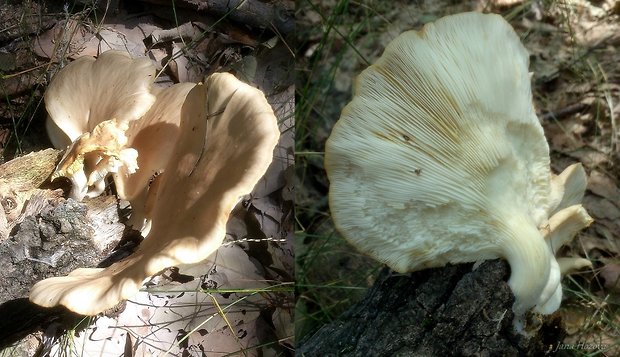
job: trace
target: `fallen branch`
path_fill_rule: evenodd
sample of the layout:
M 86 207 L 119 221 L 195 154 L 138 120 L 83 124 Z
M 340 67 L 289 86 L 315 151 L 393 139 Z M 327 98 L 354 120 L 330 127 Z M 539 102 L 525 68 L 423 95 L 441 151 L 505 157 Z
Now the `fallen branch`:
M 227 18 L 235 22 L 247 25 L 254 28 L 269 29 L 274 29 L 285 37 L 292 33 L 295 29 L 294 14 L 292 10 L 287 9 L 280 5 L 276 5 L 256 0 L 181 0 L 174 3 L 180 8 L 185 8 L 208 13 L 218 16 L 227 16 Z M 169 1 L 165 0 L 142 0 L 143 2 L 162 5 L 169 5 Z

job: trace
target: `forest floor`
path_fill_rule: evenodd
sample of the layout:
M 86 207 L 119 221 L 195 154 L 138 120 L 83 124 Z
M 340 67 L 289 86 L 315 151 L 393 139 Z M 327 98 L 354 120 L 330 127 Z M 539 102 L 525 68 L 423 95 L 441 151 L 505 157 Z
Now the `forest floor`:
M 620 114 L 620 4 L 616 1 L 527 1 L 513 0 L 385 2 L 371 1 L 352 2 L 337 0 L 317 1 L 301 0 L 297 8 L 297 111 L 296 168 L 298 177 L 296 205 L 298 226 L 296 245 L 296 272 L 299 295 L 296 312 L 296 331 L 298 340 L 335 318 L 363 296 L 378 272 L 378 265 L 354 250 L 337 232 L 330 217 L 327 201 L 328 183 L 323 166 L 324 144 L 343 107 L 350 100 L 352 81 L 362 70 L 379 57 L 388 43 L 404 30 L 421 28 L 423 24 L 446 15 L 467 11 L 481 11 L 501 14 L 515 29 L 530 54 L 530 67 L 535 105 L 551 150 L 552 170 L 557 173 L 575 162 L 582 162 L 590 178 L 583 204 L 596 222 L 579 234 L 572 245 L 560 254 L 587 257 L 595 266 L 563 279 L 565 298 L 560 311 L 568 336 L 564 343 L 576 346 L 580 343 L 590 343 L 594 348 L 580 350 L 582 354 L 601 352 L 610 356 L 620 351 L 620 190 L 618 186 L 620 175 L 620 147 L 618 122 Z

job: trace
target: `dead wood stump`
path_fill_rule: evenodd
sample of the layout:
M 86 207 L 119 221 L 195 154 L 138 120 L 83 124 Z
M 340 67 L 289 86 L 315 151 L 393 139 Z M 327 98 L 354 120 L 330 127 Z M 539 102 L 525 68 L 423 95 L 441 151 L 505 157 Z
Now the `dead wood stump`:
M 323 327 L 299 344 L 297 351 L 300 356 L 443 356 L 451 355 L 470 356 L 504 356 L 541 355 L 553 352 L 557 344 L 562 341 L 563 331 L 559 326 L 559 318 L 552 317 L 544 322 L 533 336 L 528 338 L 514 332 L 512 323 L 514 315 L 511 309 L 514 298 L 506 281 L 509 276 L 509 265 L 503 260 L 485 261 L 473 271 L 471 263 L 421 271 L 408 275 L 397 274 L 387 269 L 383 270 L 363 300 L 352 307 L 337 320 Z
M 63 307 L 48 309 L 31 304 L 27 299 L 30 288 L 37 282 L 48 277 L 66 275 L 77 268 L 95 267 L 112 252 L 127 230 L 119 220 L 117 200 L 114 196 L 103 196 L 81 202 L 63 198 L 63 189 L 52 187 L 49 178 L 60 156 L 60 150 L 47 149 L 12 160 L 0 166 L 0 242 L 0 317 L 0 346 L 5 346 L 40 328 L 46 329 L 49 324 L 64 321 L 68 323 L 67 327 L 73 327 L 82 317 L 69 311 Z

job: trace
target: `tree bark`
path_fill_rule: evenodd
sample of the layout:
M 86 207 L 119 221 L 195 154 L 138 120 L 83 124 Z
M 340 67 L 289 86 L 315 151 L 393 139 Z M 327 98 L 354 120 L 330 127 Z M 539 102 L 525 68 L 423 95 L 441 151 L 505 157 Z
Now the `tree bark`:
M 66 275 L 78 268 L 96 266 L 109 255 L 127 230 L 119 221 L 117 202 L 115 196 L 103 196 L 81 202 L 62 198 L 63 190 L 50 186 L 49 178 L 61 156 L 59 150 L 47 149 L 17 158 L 0 166 L 0 317 L 0 348 L 12 343 L 41 328 L 45 329 L 52 323 L 58 327 L 73 328 L 82 317 L 62 307 L 46 308 L 32 304 L 27 299 L 30 288 L 38 281 L 54 276 Z
M 259 0 L 181 0 L 176 3 L 176 6 L 209 13 L 218 16 L 226 16 L 231 20 L 235 22 L 247 25 L 253 28 L 270 29 L 286 37 L 294 32 L 295 26 L 294 11 L 283 6 L 285 0 L 280 3 L 276 2 L 270 4 Z M 144 2 L 168 5 L 169 1 L 155 0 L 140 0 Z
M 563 330 L 559 326 L 559 318 L 549 318 L 529 337 L 516 333 L 513 327 L 514 314 L 511 309 L 514 299 L 506 280 L 509 275 L 509 265 L 503 260 L 485 261 L 473 271 L 471 263 L 417 272 L 410 275 L 400 275 L 384 269 L 363 300 L 352 307 L 337 320 L 323 327 L 299 344 L 297 351 L 300 356 L 433 356 L 451 355 L 474 356 L 500 356 L 537 355 L 553 352 L 557 344 L 562 341 Z

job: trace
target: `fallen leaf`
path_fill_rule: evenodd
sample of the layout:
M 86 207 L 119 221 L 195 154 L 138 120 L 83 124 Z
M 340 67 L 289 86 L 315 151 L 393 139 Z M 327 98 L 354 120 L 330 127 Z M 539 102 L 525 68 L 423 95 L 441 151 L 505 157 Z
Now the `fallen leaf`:
M 597 198 L 589 195 L 583 198 L 583 205 L 591 215 L 598 219 L 609 219 L 614 220 L 620 218 L 620 209 L 607 199 L 603 199 Z
M 110 19 L 108 23 L 99 26 L 89 25 L 83 21 L 72 19 L 58 22 L 53 28 L 36 37 L 34 41 L 34 50 L 37 55 L 56 60 L 66 57 L 74 59 L 86 55 L 95 56 L 108 50 L 116 50 L 125 51 L 135 57 L 145 56 L 147 49 L 144 43 L 145 34 L 161 29 L 153 24 L 148 18 L 135 18 L 121 21 Z
M 608 263 L 601 268 L 599 273 L 601 277 L 605 280 L 604 285 L 607 290 L 611 293 L 620 293 L 620 264 L 616 263 Z
M 585 252 L 587 252 L 590 257 L 594 251 L 597 250 L 607 253 L 607 255 L 617 255 L 619 250 L 618 249 L 618 244 L 608 239 L 600 238 L 593 236 L 583 236 L 580 240 L 582 246 Z
M 599 196 L 603 197 L 612 202 L 618 207 L 620 204 L 620 189 L 616 185 L 613 179 L 608 176 L 602 172 L 597 170 L 593 170 L 590 174 L 588 181 L 587 187 L 590 191 Z
M 572 157 L 577 159 L 585 166 L 592 169 L 600 167 L 606 165 L 608 161 L 608 156 L 600 151 L 587 147 L 583 147 L 574 151 L 566 152 L 566 154 Z

